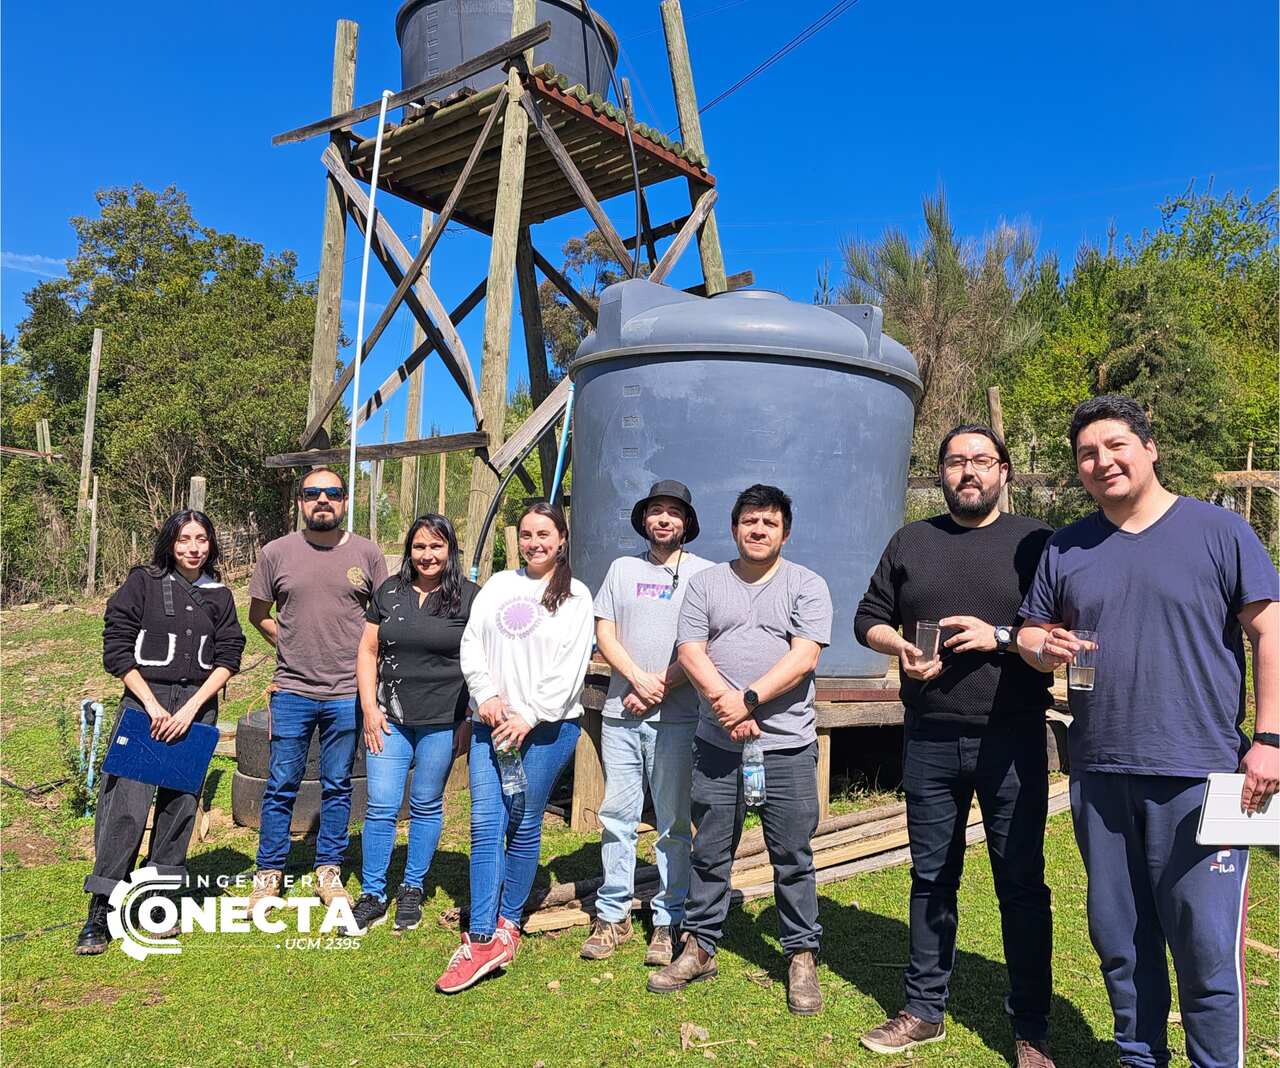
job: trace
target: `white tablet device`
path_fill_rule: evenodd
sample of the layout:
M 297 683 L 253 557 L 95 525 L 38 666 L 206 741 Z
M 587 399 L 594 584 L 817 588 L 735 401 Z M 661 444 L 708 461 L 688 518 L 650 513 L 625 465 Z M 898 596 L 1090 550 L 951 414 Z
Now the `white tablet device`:
M 1280 803 L 1274 795 L 1258 813 L 1242 813 L 1240 802 L 1245 776 L 1237 773 L 1215 773 L 1209 774 L 1196 837 L 1197 843 L 1201 845 L 1243 846 L 1254 845 L 1280 846 Z

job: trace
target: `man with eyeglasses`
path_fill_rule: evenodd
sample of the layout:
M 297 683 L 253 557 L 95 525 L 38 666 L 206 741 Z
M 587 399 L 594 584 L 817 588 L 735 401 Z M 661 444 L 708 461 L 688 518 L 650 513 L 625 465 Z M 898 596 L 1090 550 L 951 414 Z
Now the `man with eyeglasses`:
M 262 550 L 250 586 L 249 620 L 276 650 L 277 661 L 269 707 L 270 763 L 261 805 L 260 838 L 251 902 L 281 894 L 294 805 L 304 773 L 311 736 L 318 727 L 320 742 L 321 815 L 315 846 L 316 892 L 326 904 L 342 896 L 351 901 L 342 881 L 341 867 L 348 845 L 352 769 L 359 730 L 355 662 L 370 594 L 387 578 L 385 559 L 375 544 L 342 528 L 348 505 L 346 482 L 338 471 L 316 466 L 302 477 L 297 498 L 305 528 L 269 542 Z
M 903 777 L 913 869 L 909 916 L 909 962 L 904 976 L 905 1008 L 861 1037 L 864 1047 L 890 1055 L 945 1038 L 945 1011 L 958 927 L 957 896 L 964 858 L 966 824 L 975 792 L 980 806 L 1000 909 L 1010 992 L 1005 1004 L 1013 1025 L 1017 1068 L 1052 1068 L 1047 1039 L 1051 989 L 1052 926 L 1049 891 L 1044 880 L 1044 833 L 1047 810 L 1047 760 L 1044 712 L 1050 703 L 1050 678 L 1025 664 L 1016 651 L 1017 614 L 1051 530 L 1035 520 L 998 511 L 998 499 L 1013 475 L 1007 448 L 995 431 L 984 425 L 964 424 L 947 433 L 938 450 L 939 478 L 948 513 L 906 525 L 890 539 L 855 617 L 855 634 L 863 645 L 900 658 L 901 694 L 906 710 Z M 937 654 L 915 641 L 918 622 L 936 622 L 943 634 Z

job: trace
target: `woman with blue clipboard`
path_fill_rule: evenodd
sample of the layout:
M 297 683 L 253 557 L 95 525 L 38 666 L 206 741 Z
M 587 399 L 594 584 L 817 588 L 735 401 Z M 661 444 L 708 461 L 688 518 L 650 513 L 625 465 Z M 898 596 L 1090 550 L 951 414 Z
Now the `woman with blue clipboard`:
M 197 810 L 197 796 L 216 740 L 217 692 L 239 668 L 245 641 L 231 592 L 217 580 L 218 545 L 213 525 L 203 511 L 183 510 L 170 515 L 158 534 L 150 567 L 135 567 L 106 605 L 102 660 L 107 671 L 122 680 L 126 689 L 104 762 L 95 815 L 95 864 L 83 887 L 91 895 L 88 918 L 75 945 L 76 954 L 101 954 L 110 943 L 108 898 L 117 884 L 128 879 L 136 863 L 153 797 L 156 809 L 146 862 L 165 874 L 186 877 L 186 856 Z

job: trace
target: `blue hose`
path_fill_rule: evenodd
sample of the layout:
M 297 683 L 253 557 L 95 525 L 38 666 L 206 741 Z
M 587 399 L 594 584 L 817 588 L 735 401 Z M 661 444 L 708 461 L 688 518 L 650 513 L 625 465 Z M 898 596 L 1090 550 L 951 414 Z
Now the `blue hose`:
M 574 404 L 575 390 L 575 384 L 571 381 L 567 392 L 565 413 L 564 417 L 555 472 L 551 490 L 550 504 L 555 505 L 559 492 L 564 472 L 568 443 L 571 431 L 571 422 Z

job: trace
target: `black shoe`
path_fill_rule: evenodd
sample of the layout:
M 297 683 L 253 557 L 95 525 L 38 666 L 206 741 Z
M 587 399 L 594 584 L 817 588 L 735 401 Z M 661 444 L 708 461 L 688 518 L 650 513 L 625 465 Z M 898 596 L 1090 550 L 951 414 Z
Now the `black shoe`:
M 103 953 L 108 947 L 112 938 L 107 922 L 107 918 L 111 910 L 107 895 L 93 894 L 90 901 L 87 921 L 81 930 L 73 951 L 78 955 L 95 955 Z
M 417 928 L 421 922 L 423 891 L 420 887 L 402 885 L 396 897 L 396 906 L 394 924 L 396 930 L 412 930 Z
M 373 927 L 385 922 L 387 915 L 388 905 L 387 901 L 371 894 L 363 894 L 358 898 L 352 912 L 356 928 L 351 933 L 358 935 L 364 935 Z

